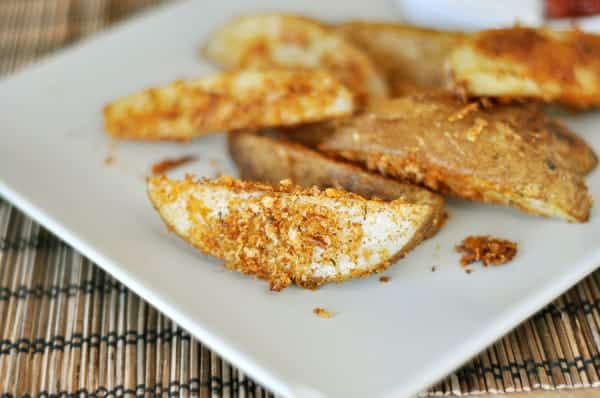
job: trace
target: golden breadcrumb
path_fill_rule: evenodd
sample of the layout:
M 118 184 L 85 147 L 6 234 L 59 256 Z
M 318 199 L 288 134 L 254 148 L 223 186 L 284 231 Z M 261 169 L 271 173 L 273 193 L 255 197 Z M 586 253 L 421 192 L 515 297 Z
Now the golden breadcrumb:
M 381 276 L 379 279 L 380 282 L 385 283 L 389 282 L 392 279 L 388 276 Z
M 329 319 L 333 317 L 333 314 L 325 309 L 320 307 L 316 307 L 313 309 L 313 313 L 320 317 L 324 319 Z
M 243 182 L 227 176 L 214 180 L 195 180 L 189 177 L 182 181 L 173 181 L 164 176 L 149 179 L 148 187 L 150 199 L 167 225 L 183 238 L 204 252 L 222 259 L 228 268 L 268 280 L 271 290 L 280 290 L 292 283 L 308 288 L 314 288 L 327 281 L 339 281 L 381 271 L 423 239 L 421 229 L 429 227 L 433 220 L 433 211 L 430 205 L 408 204 L 402 201 L 385 202 L 380 200 L 369 200 L 354 194 L 330 188 L 322 191 L 316 188 L 301 189 L 286 181 L 275 187 L 259 183 Z
M 154 140 L 188 140 L 203 134 L 216 131 L 292 125 L 352 114 L 353 108 L 352 94 L 333 77 L 324 71 L 297 69 L 292 70 L 276 69 L 227 72 L 190 81 L 177 81 L 161 88 L 152 88 L 117 100 L 107 105 L 104 110 L 105 129 L 112 135 L 120 138 Z
M 225 69 L 272 66 L 321 68 L 329 72 L 347 86 L 356 96 L 360 104 L 370 98 L 378 98 L 387 96 L 387 88 L 375 65 L 368 56 L 333 30 L 317 21 L 298 16 L 274 14 L 259 14 L 234 18 L 214 33 L 204 48 L 204 56 Z
M 481 261 L 484 266 L 493 265 L 500 265 L 511 261 L 517 253 L 517 244 L 508 240 L 493 238 L 489 236 L 469 236 L 462 241 L 462 243 L 455 248 L 457 252 L 465 253 L 461 258 L 461 265 L 466 266 L 477 261 Z
M 448 59 L 448 66 L 453 88 L 459 93 L 471 96 L 489 96 L 505 98 L 527 98 L 557 102 L 573 107 L 587 107 L 600 105 L 600 36 L 575 29 L 562 31 L 554 31 L 543 28 L 514 27 L 506 29 L 486 30 L 473 35 L 453 50 Z

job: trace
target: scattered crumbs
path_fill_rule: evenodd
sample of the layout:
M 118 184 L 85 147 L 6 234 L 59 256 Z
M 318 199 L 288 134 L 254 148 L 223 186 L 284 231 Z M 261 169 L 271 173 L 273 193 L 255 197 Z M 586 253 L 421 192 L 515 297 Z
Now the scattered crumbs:
M 431 268 L 431 272 L 435 272 L 437 270 L 437 266 L 435 265 L 434 264 Z
M 116 159 L 115 153 L 116 151 L 117 143 L 113 140 L 111 139 L 108 144 L 108 153 L 104 159 L 104 164 L 106 165 L 110 165 L 114 163 Z
M 471 269 L 465 269 L 465 272 L 468 274 L 470 274 L 474 271 Z
M 216 159 L 209 159 L 208 163 L 209 163 L 210 166 L 214 167 L 218 167 L 219 163 Z
M 106 156 L 104 160 L 104 164 L 109 165 L 113 164 L 114 160 L 114 156 L 111 154 L 110 154 Z
M 388 276 L 381 276 L 379 279 L 380 282 L 385 283 L 389 282 L 391 278 Z
M 196 157 L 192 155 L 188 155 L 177 158 L 167 158 L 152 165 L 152 174 L 156 175 L 159 174 L 163 174 L 168 171 L 175 168 L 179 167 L 187 163 L 195 161 Z
M 511 261 L 517 253 L 517 244 L 512 241 L 494 238 L 487 236 L 469 236 L 463 240 L 461 244 L 455 247 L 456 251 L 464 253 L 461 259 L 461 265 L 465 266 L 477 261 L 481 261 L 485 266 L 492 265 L 500 265 Z
M 320 307 L 315 307 L 312 312 L 321 318 L 325 319 L 329 319 L 333 317 L 333 314 L 325 309 Z

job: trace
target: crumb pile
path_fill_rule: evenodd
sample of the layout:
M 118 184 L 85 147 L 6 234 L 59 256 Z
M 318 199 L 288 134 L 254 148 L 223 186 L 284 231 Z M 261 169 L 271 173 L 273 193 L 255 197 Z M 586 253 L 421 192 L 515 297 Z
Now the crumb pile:
M 461 259 L 461 265 L 465 266 L 477 261 L 481 261 L 485 266 L 492 265 L 500 265 L 505 263 L 511 261 L 517 252 L 517 244 L 508 240 L 499 239 L 488 236 L 469 236 L 463 240 L 461 244 L 456 247 L 456 251 L 464 253 Z

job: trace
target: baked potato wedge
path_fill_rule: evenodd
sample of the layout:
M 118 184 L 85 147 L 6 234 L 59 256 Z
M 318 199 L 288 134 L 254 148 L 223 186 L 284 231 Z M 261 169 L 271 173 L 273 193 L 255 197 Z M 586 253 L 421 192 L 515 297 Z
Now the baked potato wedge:
M 375 197 L 388 201 L 400 199 L 409 203 L 430 205 L 435 213 L 431 228 L 425 232 L 433 235 L 443 223 L 445 218 L 444 201 L 442 197 L 414 184 L 403 183 L 363 169 L 340 159 L 334 159 L 304 146 L 279 137 L 251 132 L 241 132 L 228 135 L 229 152 L 237 167 L 242 179 L 267 183 L 275 185 L 281 181 L 287 179 L 302 187 L 308 188 L 314 186 L 323 189 L 331 187 L 355 193 L 367 198 Z
M 271 290 L 280 290 L 294 283 L 307 288 L 314 288 L 325 282 L 341 281 L 382 271 L 420 242 L 433 222 L 434 214 L 432 207 L 424 204 L 412 204 L 401 200 L 391 201 L 369 200 L 357 195 L 331 188 L 321 191 L 316 188 L 302 189 L 286 183 L 275 187 L 258 183 L 244 182 L 227 177 L 211 181 L 205 180 L 195 181 L 190 177 L 178 182 L 161 175 L 148 181 L 148 190 L 150 199 L 169 229 L 205 253 L 223 259 L 227 268 L 268 280 Z
M 421 88 L 443 88 L 446 80 L 446 74 L 444 69 L 446 58 L 462 40 L 466 37 L 466 33 L 434 30 L 399 23 L 358 21 L 350 21 L 336 26 L 336 31 L 367 53 L 386 77 L 392 96 L 397 96 L 410 93 Z
M 543 113 L 536 104 L 504 104 L 487 101 L 479 101 L 463 102 L 447 94 L 438 92 L 417 94 L 414 98 L 422 99 L 421 105 L 427 104 L 435 106 L 446 106 L 447 112 L 453 112 L 444 123 L 440 122 L 439 128 L 455 128 L 455 122 L 465 117 L 482 119 L 486 123 L 500 128 L 507 126 L 511 130 L 507 132 L 518 136 L 526 143 L 533 147 L 544 156 L 549 167 L 558 167 L 579 174 L 585 175 L 591 171 L 597 166 L 598 160 L 596 153 L 584 140 L 559 121 L 552 118 Z M 383 117 L 389 116 L 395 118 L 399 116 L 398 103 L 391 101 L 378 101 L 370 106 L 371 111 Z M 316 134 L 317 126 L 322 125 L 322 138 L 331 134 L 336 121 L 313 124 L 309 129 L 308 136 L 313 135 L 312 141 L 317 142 Z M 303 126 L 299 126 L 293 129 L 295 137 L 300 137 Z M 422 112 L 421 108 L 417 107 L 416 112 Z
M 573 108 L 586 108 L 600 105 L 600 36 L 578 30 L 553 31 L 549 29 L 539 28 L 514 27 L 506 29 L 486 30 L 470 36 L 454 49 L 448 58 L 448 70 L 450 78 L 450 86 L 461 95 L 499 97 L 505 99 L 531 99 L 548 102 L 557 102 Z
M 490 122 L 500 122 L 508 125 L 529 144 L 533 145 L 546 156 L 554 165 L 579 174 L 585 175 L 591 171 L 597 166 L 598 160 L 596 153 L 585 141 L 559 121 L 552 118 L 541 112 L 536 104 L 496 104 L 489 102 L 463 102 L 439 91 L 430 91 L 419 95 L 434 99 L 438 98 L 453 104 L 456 111 L 452 118 L 458 118 L 472 111 L 484 113 Z M 344 123 L 343 119 L 314 123 L 279 129 L 284 134 L 286 138 L 314 149 L 318 148 L 319 144 L 335 133 L 337 126 Z M 368 109 L 385 117 L 387 107 L 391 108 L 387 111 L 392 118 L 398 117 L 396 105 L 393 101 L 382 100 L 373 102 Z
M 285 67 L 304 67 L 325 69 L 337 78 L 353 92 L 360 103 L 364 103 L 369 98 L 387 97 L 387 86 L 372 60 L 362 51 L 339 35 L 331 28 L 311 19 L 299 16 L 274 14 L 257 14 L 238 17 L 231 20 L 214 33 L 203 48 L 203 54 L 214 63 L 226 69 L 276 66 Z
M 163 87 L 150 89 L 113 101 L 104 108 L 105 127 L 109 134 L 119 138 L 143 140 L 188 140 L 204 134 L 217 131 L 292 125 L 352 114 L 354 107 L 352 94 L 336 79 L 324 71 L 303 69 L 278 69 L 230 71 L 194 80 L 178 81 Z
M 549 139 L 536 141 L 535 145 L 526 138 L 526 134 L 496 111 L 461 102 L 449 96 L 412 95 L 373 104 L 371 110 L 361 115 L 350 118 L 338 125 L 335 132 L 324 139 L 319 148 L 329 153 L 365 164 L 368 169 L 425 186 L 437 192 L 473 200 L 515 207 L 532 214 L 563 218 L 569 221 L 583 222 L 588 219 L 592 202 L 582 176 L 558 165 L 561 158 L 547 148 Z

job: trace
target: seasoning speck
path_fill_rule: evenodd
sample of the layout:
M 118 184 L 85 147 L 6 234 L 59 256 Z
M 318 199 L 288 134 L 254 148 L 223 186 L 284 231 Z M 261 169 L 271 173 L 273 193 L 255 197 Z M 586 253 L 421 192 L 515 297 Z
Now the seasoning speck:
M 387 276 L 381 276 L 379 279 L 380 282 L 385 283 L 389 282 L 391 278 Z
M 431 272 L 435 272 L 437 270 L 437 266 L 435 265 L 431 267 Z
M 313 313 L 320 317 L 321 318 L 325 319 L 329 319 L 333 317 L 333 314 L 325 309 L 320 307 L 317 307 L 313 309 Z
M 156 175 L 163 174 L 171 169 L 176 168 L 186 163 L 193 162 L 197 158 L 191 155 L 187 155 L 177 158 L 168 158 L 156 163 L 152 167 L 152 174 Z
M 471 269 L 465 269 L 465 272 L 468 274 L 470 274 L 474 271 Z

